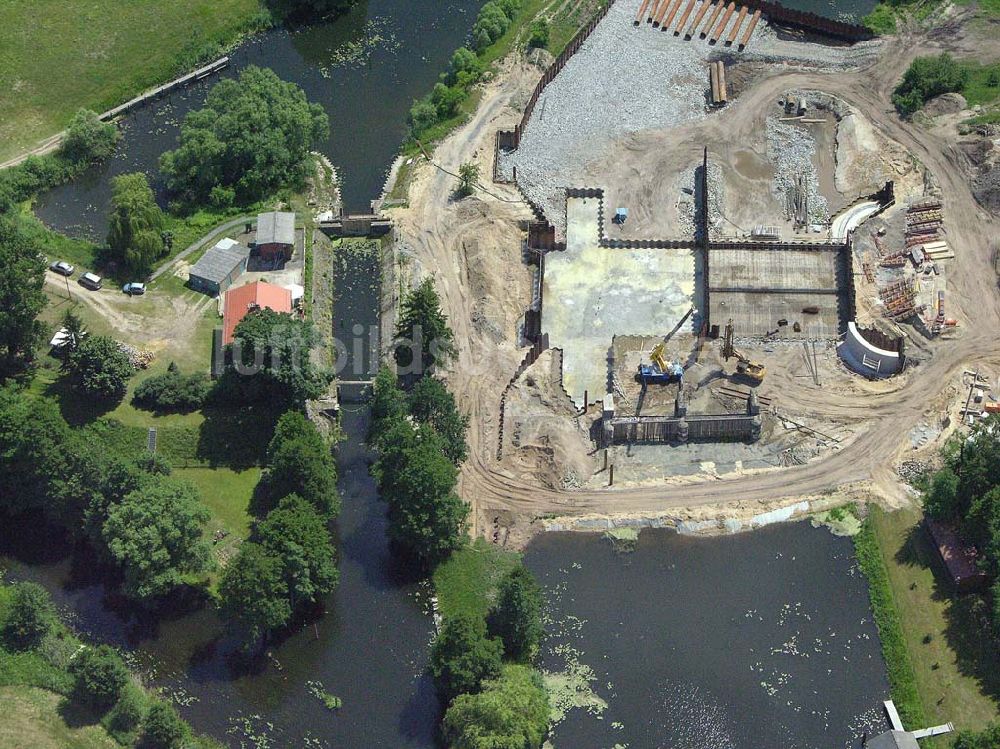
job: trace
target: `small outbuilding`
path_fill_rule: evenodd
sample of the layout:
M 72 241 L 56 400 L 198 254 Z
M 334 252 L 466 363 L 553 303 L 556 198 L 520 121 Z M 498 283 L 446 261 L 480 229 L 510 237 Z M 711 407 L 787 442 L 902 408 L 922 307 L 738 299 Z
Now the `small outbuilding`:
M 288 289 L 262 281 L 259 281 L 231 289 L 225 294 L 223 318 L 223 346 L 227 346 L 233 342 L 235 329 L 239 323 L 250 311 L 265 308 L 281 313 L 290 313 L 292 309 L 292 293 Z
M 892 730 L 870 739 L 864 744 L 865 749 L 919 749 L 919 745 L 914 735 L 910 732 L 898 730 Z
M 951 526 L 926 516 L 925 524 L 928 534 L 955 589 L 959 594 L 981 591 L 988 585 L 988 577 L 985 571 L 980 568 L 978 550 L 972 545 L 965 542 Z
M 254 248 L 261 258 L 269 260 L 282 259 L 286 261 L 291 258 L 295 241 L 295 213 L 273 211 L 259 214 L 257 218 L 257 228 Z
M 215 296 L 224 292 L 246 271 L 249 254 L 249 248 L 230 238 L 224 238 L 206 252 L 190 269 L 188 285 L 195 290 Z

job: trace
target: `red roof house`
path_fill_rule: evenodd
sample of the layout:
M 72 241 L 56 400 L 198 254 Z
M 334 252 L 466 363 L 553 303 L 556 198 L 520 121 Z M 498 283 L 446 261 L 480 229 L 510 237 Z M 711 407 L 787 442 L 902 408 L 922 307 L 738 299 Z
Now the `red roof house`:
M 258 281 L 228 290 L 225 295 L 223 319 L 223 344 L 228 345 L 233 342 L 234 332 L 238 324 L 250 310 L 261 308 L 267 308 L 280 313 L 290 313 L 292 309 L 292 295 L 288 289 L 262 281 Z

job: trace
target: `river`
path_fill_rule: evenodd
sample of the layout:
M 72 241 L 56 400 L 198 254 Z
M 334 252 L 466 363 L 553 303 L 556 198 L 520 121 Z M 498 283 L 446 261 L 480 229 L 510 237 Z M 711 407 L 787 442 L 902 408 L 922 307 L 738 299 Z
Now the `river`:
M 800 521 L 733 536 L 705 539 L 680 536 L 669 530 L 643 530 L 633 552 L 616 551 L 609 541 L 596 534 L 549 533 L 535 539 L 526 551 L 525 562 L 542 583 L 549 605 L 548 637 L 542 653 L 542 668 L 559 673 L 569 665 L 592 668 L 592 691 L 608 708 L 571 711 L 553 733 L 555 747 L 614 747 L 689 749 L 839 749 L 860 746 L 863 734 L 875 735 L 889 729 L 881 702 L 888 697 L 888 683 L 864 579 L 857 566 L 851 541 Z
M 317 146 L 340 170 L 344 205 L 351 212 L 368 212 L 371 201 L 379 196 L 390 165 L 406 133 L 406 117 L 413 100 L 426 94 L 446 67 L 452 51 L 462 44 L 483 0 L 367 0 L 339 20 L 294 31 L 279 29 L 262 33 L 239 45 L 230 55 L 231 63 L 220 75 L 231 78 L 248 65 L 270 67 L 282 78 L 301 86 L 310 100 L 322 104 L 331 121 L 331 137 Z M 72 235 L 100 241 L 106 236 L 111 177 L 138 170 L 148 174 L 162 204 L 167 204 L 156 166 L 160 155 L 175 146 L 180 124 L 187 112 L 202 105 L 207 89 L 221 76 L 214 76 L 133 112 L 121 121 L 122 138 L 114 156 L 70 183 L 38 196 L 35 213 L 50 227 Z M 786 0 L 785 5 L 849 21 L 860 17 L 874 6 L 873 0 Z

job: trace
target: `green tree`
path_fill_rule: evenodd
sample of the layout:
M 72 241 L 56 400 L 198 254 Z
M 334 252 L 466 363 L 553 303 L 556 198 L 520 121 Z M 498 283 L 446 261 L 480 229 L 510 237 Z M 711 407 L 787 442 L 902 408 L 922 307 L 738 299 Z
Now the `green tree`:
M 522 565 L 518 565 L 502 578 L 498 586 L 496 601 L 491 608 L 487 619 L 490 635 L 501 638 L 507 657 L 514 660 L 525 660 L 531 658 L 538 649 L 543 632 L 542 617 L 543 600 L 540 588 L 531 573 Z
M 85 395 L 105 399 L 119 399 L 125 394 L 128 380 L 135 371 L 127 356 L 116 341 L 106 336 L 86 336 L 68 359 L 68 368 L 73 386 Z
M 74 696 L 77 701 L 93 709 L 103 712 L 117 702 L 129 680 L 129 673 L 120 655 L 108 645 L 99 645 L 82 650 L 71 662 L 70 670 L 74 677 Z
M 292 315 L 263 308 L 248 313 L 235 328 L 232 353 L 233 365 L 221 386 L 240 400 L 270 401 L 301 409 L 307 400 L 315 399 L 324 393 L 331 379 L 330 373 L 318 370 L 310 360 L 310 351 L 318 342 L 318 336 L 312 323 L 307 320 L 296 319 Z
M 164 225 L 164 216 L 156 201 L 145 174 L 138 172 L 115 176 L 112 182 L 111 210 L 107 242 L 115 258 L 124 264 L 129 271 L 136 274 L 147 274 L 153 263 L 163 252 L 162 232 Z
M 18 649 L 33 649 L 39 646 L 44 638 L 51 630 L 56 620 L 55 610 L 48 592 L 40 585 L 30 582 L 21 582 L 14 585 L 12 595 L 3 629 L 4 640 L 10 647 Z
M 470 161 L 462 163 L 459 168 L 459 185 L 456 192 L 461 196 L 468 196 L 472 194 L 480 175 L 480 168 L 478 164 Z
M 448 709 L 443 722 L 443 733 L 450 749 L 539 749 L 548 731 L 550 708 L 546 692 L 538 674 L 528 667 L 512 665 L 504 667 L 501 678 L 484 682 L 482 693 L 458 695 Z
M 911 115 L 931 99 L 945 93 L 962 91 L 969 78 L 969 69 L 946 52 L 936 56 L 924 56 L 915 58 L 893 93 L 892 100 L 898 111 L 904 116 Z
M 190 740 L 190 728 L 180 717 L 172 705 L 162 701 L 156 701 L 150 707 L 143 723 L 142 746 L 152 749 L 181 749 L 187 745 Z
M 430 669 L 434 677 L 436 686 L 444 702 L 449 704 L 458 694 L 471 694 L 479 692 L 482 681 L 496 678 L 500 675 L 503 646 L 499 640 L 487 638 L 485 623 L 481 618 L 462 613 L 445 620 L 432 646 Z
M 64 313 L 60 323 L 61 328 L 65 331 L 65 337 L 59 346 L 59 350 L 62 355 L 67 357 L 78 349 L 79 345 L 86 336 L 88 332 L 82 319 L 69 308 Z
M 381 432 L 407 415 L 408 407 L 406 395 L 399 386 L 395 375 L 389 367 L 383 364 L 380 368 L 373 383 L 372 394 L 369 405 L 372 419 L 368 439 L 370 444 L 375 445 Z
M 952 744 L 952 749 L 1000 749 L 1000 723 L 993 723 L 983 730 L 978 732 L 968 730 L 960 731 L 956 736 Z
M 408 114 L 408 120 L 411 132 L 416 137 L 420 136 L 423 132 L 434 126 L 438 121 L 438 108 L 428 99 L 422 99 L 414 102 Z
M 282 80 L 271 70 L 250 66 L 241 71 L 239 78 L 220 81 L 209 91 L 204 108 L 188 113 L 181 128 L 178 148 L 163 155 L 159 163 L 169 191 L 183 202 L 192 205 L 209 200 L 215 188 L 223 188 L 238 204 L 247 204 L 268 197 L 280 188 L 300 184 L 307 175 L 310 149 L 329 135 L 329 120 L 318 104 L 310 104 L 301 88 Z
M 451 59 L 448 77 L 448 83 L 454 85 L 457 83 L 467 83 L 478 77 L 480 69 L 480 65 L 478 57 L 475 52 L 463 46 L 454 52 Z
M 60 154 L 70 161 L 81 164 L 102 161 L 112 155 L 119 136 L 118 131 L 114 124 L 102 122 L 94 111 L 80 108 L 74 115 L 67 128 L 65 136 L 60 146 Z
M 13 219 L 0 215 L 0 267 L 3 271 L 0 275 L 0 363 L 0 380 L 18 371 L 34 358 L 34 349 L 41 342 L 45 328 L 37 318 L 46 305 L 46 298 L 43 290 L 45 275 L 45 264 L 38 244 L 21 231 Z
M 432 278 L 428 277 L 404 296 L 396 329 L 397 344 L 394 354 L 397 365 L 408 373 L 425 374 L 453 359 L 456 355 L 453 339 L 453 333 L 448 324 L 447 316 L 442 311 L 439 297 Z
M 959 479 L 948 466 L 935 473 L 931 479 L 929 487 L 924 499 L 925 510 L 932 516 L 941 519 L 953 519 L 959 510 L 958 503 L 958 495 Z
M 324 518 L 319 515 L 311 504 L 293 493 L 285 498 L 259 525 L 256 534 L 257 540 L 266 553 L 280 560 L 292 610 L 306 603 L 316 603 L 325 595 L 333 591 L 338 581 L 338 573 L 330 535 Z
M 339 513 L 340 500 L 336 485 L 337 469 L 328 444 L 312 422 L 299 411 L 288 411 L 279 418 L 274 435 L 268 447 L 268 470 L 262 481 L 261 491 L 263 495 L 261 504 L 257 509 L 260 514 L 265 514 L 282 498 L 291 494 L 296 494 L 311 504 L 323 518 L 330 518 Z
M 454 492 L 457 475 L 456 468 L 446 456 L 441 438 L 432 431 L 424 427 L 408 438 L 403 430 L 404 422 L 398 431 L 394 429 L 386 433 L 394 439 L 399 435 L 399 441 L 392 446 L 385 440 L 374 470 L 379 481 L 381 494 L 388 502 L 388 536 L 395 549 L 412 558 L 424 568 L 431 568 L 463 545 L 466 519 L 470 508 Z
M 203 574 L 210 565 L 210 549 L 202 533 L 209 514 L 193 488 L 186 483 L 160 478 L 125 496 L 119 504 L 111 507 L 103 527 L 103 539 L 112 558 L 123 570 L 125 594 L 139 600 L 150 600 L 166 594 L 182 583 L 186 576 Z
M 228 621 L 236 625 L 242 630 L 245 644 L 251 646 L 258 642 L 264 645 L 271 633 L 287 624 L 292 614 L 287 584 L 284 577 L 282 561 L 271 555 L 255 542 L 244 542 L 236 555 L 227 565 L 220 581 L 219 590 L 223 614 Z
M 444 441 L 444 452 L 451 461 L 457 465 L 461 464 L 467 456 L 466 434 L 468 425 L 468 418 L 459 412 L 453 396 L 442 382 L 432 377 L 423 377 L 415 384 L 408 395 L 409 413 L 418 421 L 431 426 Z

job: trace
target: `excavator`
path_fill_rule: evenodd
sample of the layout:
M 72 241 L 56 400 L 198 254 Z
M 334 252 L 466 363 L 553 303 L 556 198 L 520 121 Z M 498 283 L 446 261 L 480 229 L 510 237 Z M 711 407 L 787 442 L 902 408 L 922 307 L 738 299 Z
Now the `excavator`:
M 733 319 L 729 319 L 726 327 L 722 350 L 722 355 L 726 361 L 733 357 L 737 358 L 737 372 L 758 383 L 762 383 L 766 375 L 766 369 L 764 365 L 751 360 L 744 354 L 735 348 L 733 343 L 734 331 Z
M 668 362 L 665 355 L 665 344 L 661 342 L 654 347 L 650 353 L 651 365 L 639 364 L 638 375 L 643 384 L 665 384 L 673 382 L 681 382 L 683 378 L 683 366 L 678 362 Z

